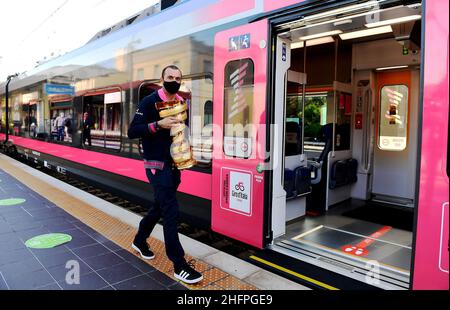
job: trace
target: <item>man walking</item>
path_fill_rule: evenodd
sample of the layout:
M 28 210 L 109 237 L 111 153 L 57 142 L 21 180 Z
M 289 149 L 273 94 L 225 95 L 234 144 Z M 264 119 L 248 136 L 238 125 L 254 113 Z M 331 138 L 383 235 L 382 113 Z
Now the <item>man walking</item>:
M 141 220 L 138 232 L 131 246 L 140 254 L 143 259 L 154 259 L 154 253 L 150 250 L 146 241 L 159 219 L 163 217 L 163 225 L 166 254 L 173 264 L 175 278 L 189 284 L 197 283 L 202 280 L 203 276 L 187 263 L 184 257 L 184 251 L 178 237 L 177 225 L 179 212 L 179 207 L 176 197 L 177 189 L 181 181 L 180 172 L 174 165 L 170 151 L 172 140 L 170 129 L 179 125 L 180 121 L 173 117 L 161 119 L 155 105 L 155 103 L 182 99 L 177 94 L 181 85 L 182 77 L 181 69 L 172 65 L 163 69 L 161 79 L 164 87 L 146 97 L 141 101 L 128 131 L 129 139 L 141 138 L 144 151 L 144 162 L 147 176 L 154 190 L 154 203 L 145 217 Z

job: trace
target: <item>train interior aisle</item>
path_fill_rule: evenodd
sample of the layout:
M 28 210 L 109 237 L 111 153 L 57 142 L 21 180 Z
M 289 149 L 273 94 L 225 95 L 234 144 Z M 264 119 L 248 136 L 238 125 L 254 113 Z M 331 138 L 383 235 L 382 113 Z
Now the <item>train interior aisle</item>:
M 372 281 L 374 285 L 385 288 L 409 288 L 417 175 L 420 95 L 421 39 L 421 4 L 381 9 L 374 14 L 364 13 L 356 6 L 341 9 L 337 12 L 325 12 L 280 26 L 277 39 L 275 100 L 282 100 L 284 109 L 275 108 L 276 123 L 285 125 L 285 134 L 278 137 L 278 143 L 284 146 L 284 150 L 277 151 L 283 165 L 274 166 L 274 193 L 272 203 L 272 228 L 274 235 L 273 250 L 312 263 L 365 282 Z M 376 273 L 376 280 L 366 278 L 369 271 Z

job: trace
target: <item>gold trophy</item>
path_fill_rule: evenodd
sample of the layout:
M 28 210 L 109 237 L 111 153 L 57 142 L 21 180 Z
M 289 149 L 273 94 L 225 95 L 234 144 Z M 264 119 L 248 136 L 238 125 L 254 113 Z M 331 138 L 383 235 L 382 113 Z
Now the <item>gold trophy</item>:
M 196 164 L 191 147 L 188 140 L 185 136 L 186 125 L 183 123 L 178 126 L 171 128 L 170 134 L 173 138 L 173 142 L 171 146 L 171 154 L 177 169 L 182 170 L 191 168 Z M 155 104 L 161 118 L 172 117 L 176 117 L 179 121 L 185 122 L 187 118 L 187 106 L 186 102 L 177 100 L 178 101 L 160 102 Z

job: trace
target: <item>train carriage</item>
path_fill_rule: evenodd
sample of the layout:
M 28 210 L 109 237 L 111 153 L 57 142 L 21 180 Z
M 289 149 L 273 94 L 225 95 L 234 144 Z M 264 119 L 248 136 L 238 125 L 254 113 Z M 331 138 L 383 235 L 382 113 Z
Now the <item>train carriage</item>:
M 159 76 L 164 65 L 175 64 L 183 70 L 184 80 L 180 94 L 189 104 L 189 131 L 197 166 L 182 172 L 182 181 L 178 194 L 183 220 L 196 227 L 206 228 L 261 250 L 267 255 L 250 257 L 253 262 L 293 274 L 280 257 L 379 288 L 392 289 L 448 289 L 448 199 L 449 195 L 448 162 L 448 3 L 442 0 L 404 1 L 395 0 L 363 1 L 240 0 L 186 1 L 144 18 L 131 18 L 124 28 L 93 40 L 76 50 L 42 64 L 0 87 L 3 149 L 44 166 L 86 180 L 137 203 L 146 204 L 151 195 L 141 158 L 140 142 L 127 138 L 127 130 L 140 100 L 160 87 Z M 92 145 L 85 143 L 81 126 L 84 111 L 93 118 Z M 55 130 L 55 119 L 61 114 L 70 121 L 61 140 Z M 328 287 L 316 281 L 312 286 Z

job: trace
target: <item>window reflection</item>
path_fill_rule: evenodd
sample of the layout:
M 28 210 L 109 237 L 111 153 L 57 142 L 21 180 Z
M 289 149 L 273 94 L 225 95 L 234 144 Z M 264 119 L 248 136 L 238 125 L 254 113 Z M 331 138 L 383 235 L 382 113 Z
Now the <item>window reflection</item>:
M 251 126 L 253 122 L 253 107 L 254 85 L 254 62 L 250 59 L 239 59 L 241 60 L 231 61 L 225 66 L 224 105 L 224 151 L 225 155 L 234 157 L 247 158 L 251 157 L 253 144 L 252 137 Z
M 182 85 L 178 94 L 188 103 L 189 109 L 189 118 L 186 122 L 190 131 L 191 144 L 193 149 L 193 155 L 197 162 L 197 167 L 210 167 L 212 160 L 212 128 L 213 116 L 212 118 L 213 97 L 212 78 L 209 73 L 188 75 L 183 77 Z M 158 80 L 151 80 L 141 84 L 138 89 L 138 103 L 145 97 L 162 88 Z M 133 152 L 138 152 L 142 155 L 142 144 L 133 143 Z
M 212 97 L 212 80 L 210 76 L 201 74 L 190 78 L 185 78 L 181 90 L 182 93 L 189 94 L 188 105 L 189 103 L 189 125 L 194 158 L 197 162 L 198 166 L 205 167 L 211 166 L 212 158 L 212 150 L 213 146 L 212 141 L 212 111 L 213 104 Z
M 74 131 L 73 116 L 73 100 L 71 96 L 66 95 L 56 96 L 49 96 L 50 116 L 50 120 L 47 125 L 49 130 L 49 137 L 51 141 L 64 141 L 70 143 L 72 142 L 72 136 Z M 63 128 L 58 128 L 59 125 Z
M 121 146 L 121 110 L 122 100 L 121 91 L 114 91 L 116 92 L 102 93 L 84 97 L 83 114 L 87 112 L 87 116 L 92 124 L 92 128 L 90 131 L 91 142 L 92 146 L 100 147 L 117 150 L 120 150 Z
M 350 149 L 350 127 L 352 112 L 352 95 L 348 93 L 340 91 L 335 91 L 331 89 L 325 90 L 315 91 L 307 89 L 305 96 L 304 118 L 302 114 L 302 93 L 292 93 L 287 96 L 286 105 L 286 123 L 285 150 L 286 156 L 292 156 L 301 154 L 301 145 L 304 144 L 304 151 L 308 158 L 317 158 L 321 153 L 325 147 L 326 140 L 324 134 L 324 125 L 334 123 L 334 110 L 336 106 L 335 143 L 335 150 L 345 150 Z M 301 134 L 304 129 L 304 140 L 303 142 Z
M 301 154 L 301 144 L 304 143 L 304 150 L 309 158 L 315 158 L 321 153 L 325 145 L 321 138 L 320 132 L 322 127 L 327 123 L 327 110 L 329 95 L 327 92 L 321 92 L 317 93 L 307 93 L 305 97 L 305 117 L 303 121 L 302 112 L 302 93 L 287 96 L 286 117 L 286 127 L 285 148 L 286 156 L 291 156 Z M 304 124 L 304 141 L 302 141 L 301 132 Z

